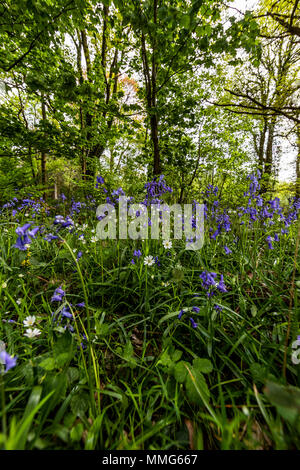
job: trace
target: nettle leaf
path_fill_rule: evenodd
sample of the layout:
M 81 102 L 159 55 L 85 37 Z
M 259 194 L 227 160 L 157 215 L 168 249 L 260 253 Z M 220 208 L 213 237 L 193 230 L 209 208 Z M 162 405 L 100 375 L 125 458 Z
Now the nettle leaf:
M 184 383 L 187 377 L 188 371 L 184 361 L 179 361 L 174 367 L 174 377 L 178 383 Z
M 169 354 L 168 350 L 164 350 L 157 364 L 160 364 L 169 368 L 171 368 L 173 366 L 173 362 Z
M 179 361 L 182 355 L 182 351 L 180 350 L 175 350 L 173 354 L 171 355 L 172 361 L 176 362 Z
M 69 382 L 72 383 L 79 380 L 80 375 L 79 372 L 78 368 L 73 367 L 69 367 L 67 370 L 67 377 Z
M 193 360 L 193 368 L 200 372 L 204 373 L 208 373 L 212 372 L 213 368 L 213 365 L 211 361 L 207 359 L 206 359 L 197 358 Z
M 83 433 L 84 428 L 82 423 L 79 423 L 71 429 L 70 436 L 71 440 L 75 442 L 80 441 L 81 438 Z
M 49 371 L 50 371 L 56 368 L 55 359 L 50 357 L 49 357 L 40 362 L 39 365 L 42 368 Z
M 132 343 L 129 341 L 128 341 L 124 348 L 123 353 L 123 358 L 128 362 L 130 367 L 135 367 L 137 362 L 135 357 L 134 355 L 134 351 Z
M 258 363 L 252 363 L 250 366 L 250 371 L 254 382 L 259 383 L 264 383 L 266 379 L 268 373 L 268 369 L 264 366 Z
M 297 408 L 300 413 L 300 389 L 295 387 L 289 386 L 285 386 L 271 382 L 267 382 L 264 392 L 272 403 L 275 405 L 283 406 L 293 408 Z
M 172 272 L 172 280 L 175 282 L 179 282 L 183 281 L 184 277 L 184 273 L 182 269 L 174 268 Z
M 76 395 L 73 396 L 70 403 L 71 409 L 74 415 L 78 416 L 82 416 L 85 414 L 89 407 L 89 395 L 85 392 L 81 391 Z
M 208 401 L 210 395 L 207 384 L 205 378 L 201 372 L 192 367 L 188 367 L 188 373 L 185 384 L 188 400 L 193 403 L 203 405 L 203 400 Z
M 300 412 L 300 389 L 296 387 L 290 386 L 285 386 L 277 384 L 273 382 L 268 381 L 264 390 L 264 392 L 270 401 L 276 408 L 281 416 L 288 420 L 289 422 L 294 423 L 299 416 Z
M 96 334 L 99 336 L 107 336 L 109 332 L 110 325 L 107 323 L 99 323 L 97 322 L 95 327 L 96 329 Z
M 56 365 L 59 367 L 63 367 L 70 359 L 70 353 L 68 352 L 67 352 L 59 354 L 56 358 Z
M 58 338 L 54 346 L 54 352 L 56 356 L 67 351 L 69 351 L 69 355 L 71 352 L 73 344 L 73 339 L 70 333 L 66 331 L 63 335 Z

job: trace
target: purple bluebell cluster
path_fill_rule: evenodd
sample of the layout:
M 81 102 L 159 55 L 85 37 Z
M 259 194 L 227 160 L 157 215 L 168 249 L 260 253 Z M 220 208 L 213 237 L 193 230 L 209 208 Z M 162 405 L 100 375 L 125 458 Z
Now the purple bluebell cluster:
M 15 232 L 18 236 L 16 243 L 12 246 L 22 251 L 28 250 L 27 249 L 33 240 L 31 239 L 35 239 L 37 234 L 40 229 L 40 227 L 34 227 L 33 229 L 29 230 L 32 224 L 32 222 L 31 222 L 17 228 Z
M 101 176 L 97 176 L 96 179 L 96 183 L 95 188 L 98 189 L 99 185 L 100 183 L 100 185 L 104 185 L 105 183 L 104 178 Z
M 288 233 L 287 229 L 297 218 L 300 207 L 300 200 L 295 197 L 291 199 L 286 216 L 285 213 L 278 197 L 264 201 L 263 197 L 260 193 L 261 186 L 260 186 L 259 181 L 261 177 L 259 170 L 249 175 L 248 178 L 251 182 L 248 191 L 243 194 L 247 199 L 247 204 L 239 208 L 239 213 L 238 214 L 241 219 L 241 224 L 245 224 L 247 221 L 243 219 L 245 215 L 248 220 L 248 225 L 252 225 L 257 221 L 261 222 L 265 230 L 269 230 L 277 221 L 285 226 L 280 229 L 281 234 L 283 235 Z M 276 231 L 272 236 L 267 234 L 266 241 L 269 249 L 274 249 L 272 242 L 279 242 L 280 238 Z
M 173 192 L 172 188 L 166 185 L 164 174 L 157 177 L 155 176 L 152 180 L 152 181 L 146 183 L 144 187 L 146 190 L 146 195 L 145 199 L 143 203 L 147 206 L 157 203 L 162 203 L 163 201 L 164 200 L 160 199 L 163 194 Z
M 134 257 L 131 261 L 131 264 L 135 264 L 135 260 L 134 259 L 135 258 L 139 259 L 142 255 L 142 254 L 141 250 L 134 250 L 133 254 L 133 258 Z
M 218 283 L 216 279 L 218 274 L 214 272 L 210 272 L 205 270 L 199 276 L 202 282 L 202 287 L 206 290 L 208 298 L 209 297 L 211 297 L 217 293 L 217 291 L 223 293 L 227 292 L 227 289 L 225 285 L 224 280 L 223 274 L 220 275 L 220 279 Z
M 8 210 L 11 210 L 11 214 L 14 219 L 18 215 L 23 215 L 23 213 L 30 213 L 30 218 L 34 219 L 35 217 L 43 212 L 45 215 L 49 215 L 50 213 L 46 206 L 45 207 L 45 202 L 42 197 L 37 200 L 32 199 L 29 194 L 28 197 L 23 199 L 19 199 L 15 197 L 3 205 L 0 211 L 0 214 Z
M 58 228 L 64 228 L 72 226 L 72 227 L 74 226 L 74 222 L 73 221 L 69 216 L 65 217 L 64 217 L 61 215 L 56 215 L 54 219 L 53 224 L 58 226 Z
M 59 285 L 59 287 L 55 289 L 54 293 L 51 299 L 51 302 L 61 302 L 65 296 L 65 291 Z

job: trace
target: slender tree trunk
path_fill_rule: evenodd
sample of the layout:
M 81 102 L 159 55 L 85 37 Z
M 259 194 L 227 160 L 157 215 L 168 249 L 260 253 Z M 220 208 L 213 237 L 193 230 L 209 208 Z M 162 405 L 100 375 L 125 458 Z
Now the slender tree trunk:
M 265 118 L 264 121 L 263 128 L 260 134 L 260 137 L 258 151 L 259 164 L 262 174 L 264 171 L 264 152 L 265 144 L 267 129 L 267 121 Z
M 87 80 L 91 82 L 92 81 L 91 76 L 91 71 L 92 69 L 91 64 L 91 60 L 86 31 L 82 29 L 81 34 L 81 41 L 85 59 L 86 64 Z M 82 167 L 84 178 L 88 177 L 93 178 L 95 169 L 94 161 L 91 148 L 84 154 L 84 160 L 82 163 Z M 89 111 L 86 111 L 84 116 L 85 124 L 85 128 L 87 128 L 87 139 L 89 142 L 92 138 L 92 134 L 91 130 L 92 124 L 92 116 Z M 90 156 L 89 163 L 87 160 Z
M 156 108 L 157 104 L 156 75 L 157 77 L 156 51 L 155 33 L 154 36 L 153 42 L 152 61 L 152 101 L 151 105 L 152 108 L 150 124 L 151 124 L 151 134 L 153 143 L 154 161 L 154 175 L 158 175 L 161 173 L 160 162 L 160 152 L 158 136 L 158 130 L 159 122 L 157 110 Z M 157 0 L 154 0 L 153 9 L 153 14 L 154 24 L 157 24 Z
M 81 57 L 82 49 L 82 43 L 81 32 L 77 29 L 77 37 L 78 43 L 74 37 L 73 40 L 76 46 L 77 54 L 77 67 L 79 78 L 79 82 L 81 86 L 84 81 L 82 66 L 82 61 Z M 81 170 L 81 175 L 83 180 L 87 179 L 86 178 L 86 149 L 84 145 L 80 147 L 81 156 L 80 154 Z M 80 104 L 79 108 L 80 126 L 81 131 L 83 131 L 85 126 L 83 104 Z
M 41 179 L 42 185 L 45 189 L 47 179 L 46 170 L 46 165 L 47 159 L 46 152 L 43 150 L 41 154 Z M 43 95 L 42 98 L 42 117 L 43 121 L 46 121 L 46 107 Z M 45 190 L 43 196 L 45 200 L 46 198 L 46 192 Z
M 150 134 L 153 150 L 153 171 L 154 175 L 159 175 L 161 172 L 160 151 L 158 135 L 159 123 L 158 113 L 156 108 L 157 104 L 157 74 L 156 51 L 156 44 L 155 39 L 153 39 L 152 46 L 152 51 L 151 72 L 147 55 L 146 42 L 144 32 L 141 36 L 143 70 L 145 82 L 147 106 L 148 110 L 148 115 L 150 118 Z M 154 0 L 153 5 L 153 16 L 154 24 L 157 24 L 157 0 Z
M 270 185 L 273 166 L 273 151 L 274 135 L 276 120 L 276 118 L 272 118 L 270 122 L 268 124 L 268 134 L 266 150 L 264 162 L 264 179 L 262 185 L 262 193 L 266 192 L 270 189 Z
M 296 197 L 299 198 L 300 198 L 300 127 L 298 124 L 297 129 L 297 142 L 298 150 L 296 162 Z
M 276 121 L 272 120 L 269 125 L 268 133 L 267 146 L 266 150 L 265 167 L 264 172 L 269 175 L 271 175 L 272 171 L 273 159 L 273 144 L 274 138 L 275 122 Z
M 34 183 L 36 179 L 35 171 L 33 163 L 32 153 L 32 149 L 31 144 L 28 149 L 28 155 L 31 169 L 33 181 Z

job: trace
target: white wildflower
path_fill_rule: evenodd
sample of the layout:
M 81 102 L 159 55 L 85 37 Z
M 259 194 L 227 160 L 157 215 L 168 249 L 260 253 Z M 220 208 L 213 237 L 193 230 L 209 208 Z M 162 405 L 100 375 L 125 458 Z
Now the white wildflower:
M 27 316 L 25 320 L 23 322 L 24 326 L 29 327 L 33 326 L 36 320 L 36 317 L 34 316 Z
M 164 240 L 163 243 L 164 248 L 167 249 L 171 249 L 172 247 L 172 242 L 169 240 Z
M 154 257 L 150 255 L 148 257 L 147 255 L 144 259 L 144 265 L 148 266 L 152 266 L 155 262 Z
M 41 333 L 41 331 L 39 329 L 35 328 L 34 329 L 28 328 L 24 334 L 24 336 L 27 336 L 29 338 L 33 338 L 40 335 Z

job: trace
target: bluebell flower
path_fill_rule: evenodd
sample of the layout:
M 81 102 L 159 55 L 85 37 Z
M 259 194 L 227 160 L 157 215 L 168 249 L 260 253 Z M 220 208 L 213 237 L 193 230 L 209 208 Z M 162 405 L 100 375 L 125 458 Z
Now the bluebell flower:
M 267 243 L 268 243 L 268 247 L 269 249 L 273 249 L 272 241 L 272 237 L 270 236 L 269 235 L 266 239 Z
M 180 311 L 178 315 L 178 319 L 181 319 L 182 315 L 185 313 L 183 309 L 181 310 Z
M 15 357 L 10 356 L 6 351 L 2 351 L 0 354 L 0 362 L 5 365 L 5 372 L 7 372 L 11 369 L 16 366 L 17 360 L 17 358 Z
M 13 247 L 18 249 L 22 251 L 26 251 L 27 250 L 27 246 L 25 246 L 29 244 L 27 242 L 26 244 L 21 236 L 19 236 L 16 241 L 16 242 L 13 246 Z
M 28 231 L 28 236 L 32 237 L 30 238 L 35 238 L 37 233 L 40 229 L 40 227 L 36 226 L 38 227 L 34 227 L 32 230 Z
M 62 301 L 62 300 L 65 295 L 65 292 L 62 288 L 61 290 L 61 286 L 55 290 L 53 295 L 51 299 L 51 302 L 58 301 Z
M 18 227 L 15 231 L 19 236 L 24 236 L 32 224 L 32 221 L 31 223 L 27 223 L 23 226 L 22 227 Z
M 202 286 L 206 289 L 207 289 L 211 286 L 214 286 L 215 284 L 216 273 L 213 272 L 203 271 L 199 276 L 202 281 Z
M 85 306 L 85 302 L 82 302 L 75 305 L 80 308 L 84 308 Z
M 194 321 L 192 317 L 190 317 L 191 324 L 193 328 L 197 328 L 198 324 Z
M 69 306 L 64 306 L 62 310 L 60 311 L 60 315 L 63 317 L 65 317 L 73 319 L 73 316 L 71 312 L 70 313 L 70 309 Z
M 216 304 L 214 304 L 214 309 L 218 312 L 222 312 L 223 311 L 223 307 L 220 306 Z
M 50 242 L 55 239 L 59 239 L 57 238 L 59 237 L 54 235 L 50 233 L 48 234 L 46 234 L 45 238 L 44 236 L 44 240 L 46 240 L 48 242 Z
M 223 275 L 222 273 L 220 276 L 220 280 L 217 286 L 217 288 L 219 291 L 224 293 L 228 291 L 227 290 L 224 282 Z
M 227 255 L 231 253 L 232 253 L 232 249 L 231 251 L 227 246 L 226 244 L 224 247 L 224 250 Z

